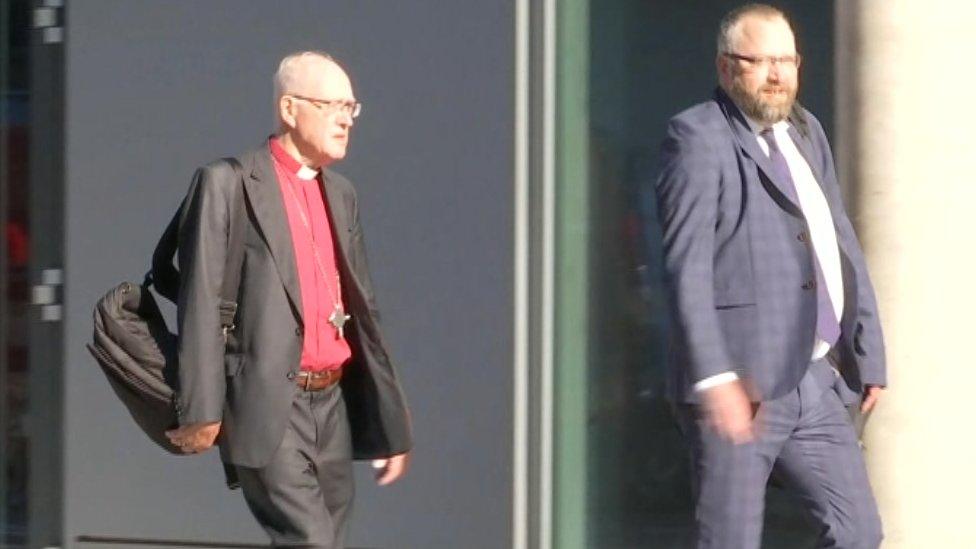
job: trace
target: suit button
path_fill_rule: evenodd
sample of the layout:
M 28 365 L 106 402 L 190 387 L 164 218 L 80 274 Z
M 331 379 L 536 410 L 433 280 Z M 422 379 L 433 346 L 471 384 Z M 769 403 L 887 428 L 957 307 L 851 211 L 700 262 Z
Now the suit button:
M 297 327 L 295 330 L 295 335 L 301 337 L 303 334 L 303 330 L 301 327 Z
M 803 232 L 798 233 L 796 237 L 798 241 L 803 242 L 807 242 L 808 238 L 808 235 L 805 231 Z
M 296 373 L 293 371 L 289 371 L 286 376 L 288 380 L 294 380 L 296 376 Z
M 810 290 L 816 287 L 816 281 L 814 280 L 810 280 L 802 284 L 801 288 L 804 290 Z

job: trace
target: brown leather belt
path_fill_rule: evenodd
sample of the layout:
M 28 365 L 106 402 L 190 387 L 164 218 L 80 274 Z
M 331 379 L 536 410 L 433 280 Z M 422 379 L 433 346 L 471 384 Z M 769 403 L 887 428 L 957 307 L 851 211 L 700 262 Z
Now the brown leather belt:
M 295 376 L 295 380 L 298 387 L 306 391 L 319 391 L 327 388 L 338 382 L 342 376 L 344 368 L 338 368 L 312 372 L 310 371 L 301 371 Z

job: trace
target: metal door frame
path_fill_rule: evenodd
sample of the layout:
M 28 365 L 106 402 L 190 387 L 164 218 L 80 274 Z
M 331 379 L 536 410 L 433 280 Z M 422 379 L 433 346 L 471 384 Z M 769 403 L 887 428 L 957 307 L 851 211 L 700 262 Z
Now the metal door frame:
M 29 274 L 35 298 L 30 325 L 30 372 L 29 377 L 31 461 L 29 517 L 29 540 L 32 547 L 60 545 L 63 525 L 63 448 L 64 370 L 63 327 L 65 172 L 65 91 L 64 0 L 34 0 L 31 43 L 31 77 L 30 210 L 31 260 Z

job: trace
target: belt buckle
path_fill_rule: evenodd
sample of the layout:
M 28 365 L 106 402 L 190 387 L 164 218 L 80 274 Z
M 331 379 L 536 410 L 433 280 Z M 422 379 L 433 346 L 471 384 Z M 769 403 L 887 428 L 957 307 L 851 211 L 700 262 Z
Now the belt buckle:
M 318 371 L 302 371 L 299 375 L 304 379 L 299 381 L 299 387 L 305 391 L 309 391 L 325 389 L 337 382 L 341 374 L 341 368 Z

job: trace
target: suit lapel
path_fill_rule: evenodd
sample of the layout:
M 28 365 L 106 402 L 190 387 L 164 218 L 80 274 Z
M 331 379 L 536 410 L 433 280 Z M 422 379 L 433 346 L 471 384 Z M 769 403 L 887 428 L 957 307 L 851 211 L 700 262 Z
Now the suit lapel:
M 815 158 L 811 142 L 797 130 L 795 124 L 791 124 L 788 130 L 789 135 L 793 141 L 797 149 L 810 168 L 815 180 L 822 189 L 824 189 L 823 177 L 818 164 L 812 160 Z
M 814 161 L 817 157 L 814 153 L 813 141 L 809 140 L 806 120 L 802 119 L 802 112 L 796 107 L 790 118 L 790 125 L 788 132 L 797 149 L 808 165 L 815 180 L 820 187 L 828 206 L 831 216 L 841 262 L 841 273 L 845 295 L 841 322 L 843 331 L 848 331 L 849 327 L 844 326 L 845 320 L 854 318 L 854 311 L 850 309 L 856 302 L 856 295 L 850 291 L 856 287 L 853 267 L 846 249 L 844 239 L 840 237 L 842 233 L 836 221 L 846 214 L 843 210 L 843 204 L 835 203 L 830 199 L 831 194 L 825 186 L 823 174 L 820 168 L 820 164 Z M 802 127 L 803 131 L 797 130 Z
M 830 199 L 831 193 L 826 189 L 823 176 L 818 163 L 814 162 L 815 156 L 812 142 L 796 129 L 797 124 L 793 123 L 789 129 L 788 132 L 798 150 L 810 168 L 814 178 L 823 193 L 832 217 L 835 234 L 840 235 L 841 233 L 836 221 L 846 214 L 843 210 L 843 204 L 836 204 Z M 847 260 L 846 255 L 845 245 L 842 239 L 838 236 L 837 240 L 839 249 L 843 259 Z
M 322 170 L 322 185 L 327 207 L 327 211 L 331 224 L 334 240 L 337 244 L 340 260 L 348 264 L 349 245 L 351 222 L 348 218 L 344 198 L 341 192 L 335 185 L 330 183 L 328 170 Z
M 353 290 L 360 295 L 365 295 L 364 290 L 352 261 L 352 240 L 353 220 L 348 215 L 347 199 L 338 185 L 329 180 L 329 174 L 328 170 L 323 170 L 323 187 L 327 210 L 333 233 L 333 240 L 337 243 L 336 250 L 336 260 L 342 279 L 344 299 L 348 300 L 349 292 Z M 347 305 L 352 306 L 356 301 L 347 301 Z
M 253 161 L 250 172 L 245 178 L 245 187 L 248 199 L 254 213 L 262 234 L 268 246 L 280 277 L 293 307 L 302 319 L 301 293 L 291 235 L 286 212 L 277 178 L 274 171 L 269 150 L 266 145 L 252 155 Z
M 756 136 L 740 111 L 720 88 L 716 93 L 716 98 L 727 119 L 734 137 L 739 147 L 759 168 L 767 181 L 771 183 L 767 188 L 790 213 L 799 217 L 803 216 L 798 203 L 792 198 L 795 194 L 795 190 L 791 189 L 792 182 L 782 179 L 773 168 L 770 159 L 761 149 Z

